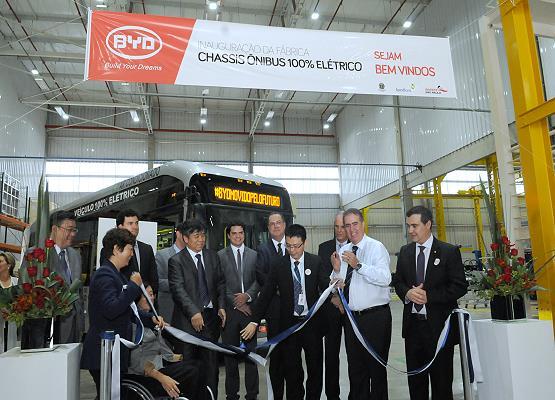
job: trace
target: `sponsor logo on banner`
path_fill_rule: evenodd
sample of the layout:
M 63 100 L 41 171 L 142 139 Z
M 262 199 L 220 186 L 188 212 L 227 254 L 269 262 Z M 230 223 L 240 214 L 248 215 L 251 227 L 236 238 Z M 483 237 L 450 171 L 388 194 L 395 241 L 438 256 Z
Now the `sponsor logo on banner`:
M 163 42 L 160 36 L 152 30 L 144 27 L 136 26 L 124 26 L 111 30 L 106 37 L 106 44 L 110 52 L 125 59 L 131 60 L 146 59 L 155 56 L 162 48 Z
M 436 88 L 426 88 L 425 91 L 426 94 L 431 94 L 440 95 L 448 93 L 448 90 L 445 88 L 441 86 L 437 86 Z
M 385 91 L 385 84 L 383 83 L 379 83 L 378 87 L 380 91 Z
M 412 83 L 408 86 L 410 87 L 402 88 L 395 88 L 396 92 L 401 93 L 411 93 L 415 91 L 416 87 L 417 86 L 413 83 Z

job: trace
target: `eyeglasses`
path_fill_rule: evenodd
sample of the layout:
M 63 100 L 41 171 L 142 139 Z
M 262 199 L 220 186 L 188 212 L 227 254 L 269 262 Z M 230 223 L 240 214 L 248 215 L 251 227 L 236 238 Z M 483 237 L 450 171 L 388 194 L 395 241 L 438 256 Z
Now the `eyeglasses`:
M 281 226 L 283 223 L 283 221 L 276 221 L 275 222 L 271 222 L 270 221 L 269 226 Z
M 304 245 L 304 242 L 302 242 L 298 244 L 292 244 L 286 243 L 285 246 L 288 249 L 298 249 Z
M 74 227 L 67 227 L 59 226 L 59 228 L 63 229 L 71 233 L 78 233 L 78 229 Z

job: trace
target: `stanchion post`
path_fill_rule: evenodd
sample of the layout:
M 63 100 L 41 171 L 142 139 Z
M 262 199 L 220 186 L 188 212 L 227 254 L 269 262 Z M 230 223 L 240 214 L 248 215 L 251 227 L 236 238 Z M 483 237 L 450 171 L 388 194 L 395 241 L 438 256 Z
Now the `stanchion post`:
M 112 351 L 115 335 L 114 331 L 106 331 L 102 334 L 101 345 L 101 354 L 100 377 L 100 400 L 111 400 L 111 367 Z
M 474 395 L 472 386 L 470 378 L 469 363 L 467 349 L 467 336 L 465 326 L 464 314 L 460 312 L 457 312 L 458 323 L 460 340 L 459 345 L 461 365 L 464 395 L 464 400 L 474 400 Z

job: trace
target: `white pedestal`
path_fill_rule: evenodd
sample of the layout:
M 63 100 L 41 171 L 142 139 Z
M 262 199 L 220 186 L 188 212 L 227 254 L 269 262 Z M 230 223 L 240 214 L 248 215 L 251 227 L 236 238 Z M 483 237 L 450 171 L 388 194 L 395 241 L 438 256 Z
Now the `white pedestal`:
M 80 394 L 80 344 L 61 344 L 54 350 L 49 352 L 27 353 L 21 353 L 18 347 L 12 349 L 0 355 L 0 377 L 1 399 L 7 399 L 29 400 L 44 399 L 69 400 L 79 400 Z
M 555 344 L 552 325 L 552 321 L 527 320 L 508 322 L 500 322 L 489 320 L 475 320 L 473 323 L 476 331 L 477 341 L 484 378 L 484 383 L 478 383 L 478 392 L 479 400 L 494 400 L 553 399 L 555 395 Z

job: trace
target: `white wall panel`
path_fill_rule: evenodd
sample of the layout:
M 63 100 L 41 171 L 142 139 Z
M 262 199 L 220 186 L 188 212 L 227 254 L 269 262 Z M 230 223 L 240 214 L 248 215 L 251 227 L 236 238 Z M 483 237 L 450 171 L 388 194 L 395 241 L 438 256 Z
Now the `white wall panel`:
M 292 144 L 279 144 L 257 143 L 255 140 L 255 161 L 266 162 L 284 162 L 307 163 L 337 163 L 337 150 L 335 145 L 314 145 Z
M 87 158 L 108 159 L 145 160 L 147 157 L 147 139 L 128 139 L 124 141 L 117 139 L 99 138 L 59 137 L 50 137 L 48 141 L 48 157 L 53 158 Z

